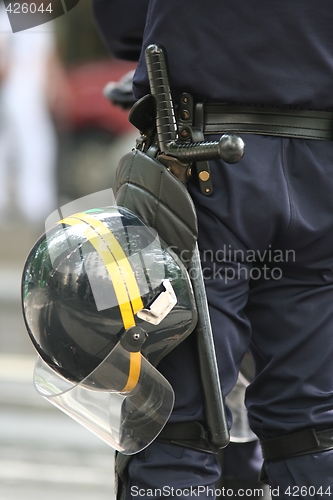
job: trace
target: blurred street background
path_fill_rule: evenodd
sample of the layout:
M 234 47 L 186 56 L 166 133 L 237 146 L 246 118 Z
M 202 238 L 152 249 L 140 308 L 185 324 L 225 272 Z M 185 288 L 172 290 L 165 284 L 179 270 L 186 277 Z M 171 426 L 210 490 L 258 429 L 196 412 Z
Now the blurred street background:
M 105 50 L 94 26 L 90 10 L 90 2 L 83 0 L 66 15 L 38 28 L 13 34 L 10 30 L 6 12 L 0 10 L 0 500 L 99 500 L 114 499 L 113 450 L 41 398 L 33 388 L 33 371 L 35 354 L 23 323 L 20 301 L 20 288 L 22 269 L 29 250 L 43 231 L 45 218 L 58 207 L 84 196 L 112 187 L 114 171 L 120 157 L 134 146 L 137 133 L 128 122 L 126 112 L 110 104 L 102 95 L 103 86 L 110 81 L 116 81 L 135 66 L 130 63 L 111 59 Z

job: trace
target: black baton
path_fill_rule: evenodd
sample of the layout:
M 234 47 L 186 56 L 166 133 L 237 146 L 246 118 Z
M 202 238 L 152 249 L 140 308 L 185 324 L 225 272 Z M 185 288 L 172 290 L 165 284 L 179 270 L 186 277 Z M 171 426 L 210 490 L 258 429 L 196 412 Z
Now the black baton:
M 178 134 L 177 125 L 169 82 L 168 71 L 164 49 L 158 45 L 149 45 L 145 52 L 151 93 L 156 99 L 156 125 L 159 147 L 162 153 L 175 157 L 180 160 L 189 162 L 214 159 L 220 157 L 228 156 L 230 163 L 237 162 L 244 153 L 239 147 L 241 139 L 236 136 L 225 135 L 218 141 L 183 144 L 177 144 Z M 196 328 L 201 376 L 203 386 L 206 414 L 210 443 L 215 448 L 224 448 L 229 442 L 229 435 L 216 358 L 215 349 L 203 277 L 198 247 L 196 244 L 189 269 L 191 279 L 198 312 L 198 322 Z M 231 143 L 232 155 L 230 155 L 230 139 Z

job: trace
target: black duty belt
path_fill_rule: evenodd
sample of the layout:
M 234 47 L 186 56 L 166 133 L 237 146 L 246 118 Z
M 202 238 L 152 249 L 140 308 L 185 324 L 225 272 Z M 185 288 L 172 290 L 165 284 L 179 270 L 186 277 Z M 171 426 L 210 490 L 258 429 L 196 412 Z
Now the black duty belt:
M 289 434 L 260 441 L 264 460 L 277 460 L 289 458 L 313 453 L 325 451 L 333 449 L 333 428 L 322 430 L 317 430 L 313 428 L 308 428 Z
M 225 133 L 242 134 L 256 134 L 300 139 L 333 140 L 333 111 L 322 111 L 260 105 L 245 105 L 239 104 L 235 105 L 213 102 L 194 102 L 193 98 L 189 93 L 184 93 L 180 96 L 178 108 L 178 126 L 180 139 L 186 141 L 190 139 L 194 142 L 203 141 L 205 135 L 214 134 L 221 135 Z M 205 195 L 212 195 L 213 189 L 209 165 L 207 161 L 196 162 L 195 168 L 201 192 Z
M 209 441 L 208 433 L 204 426 L 199 422 L 195 421 L 186 422 L 172 423 L 168 422 L 157 438 L 157 440 L 166 444 L 171 444 L 197 450 L 215 454 L 218 452 L 218 448 L 214 448 Z
M 232 105 L 221 103 L 203 103 L 203 128 L 204 134 L 221 134 L 225 132 L 257 134 L 279 136 L 292 138 L 325 140 L 333 140 L 333 111 L 321 111 L 276 107 Z

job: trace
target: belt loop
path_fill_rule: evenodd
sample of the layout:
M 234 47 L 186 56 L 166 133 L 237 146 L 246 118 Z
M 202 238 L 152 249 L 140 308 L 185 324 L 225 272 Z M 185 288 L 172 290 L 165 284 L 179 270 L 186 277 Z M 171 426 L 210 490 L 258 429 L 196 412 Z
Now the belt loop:
M 192 128 L 194 115 L 194 111 L 193 98 L 191 94 L 183 92 L 181 95 L 179 103 L 178 122 L 178 139 L 184 142 L 192 142 Z
M 213 192 L 213 187 L 210 170 L 209 161 L 199 161 L 201 162 L 196 162 L 195 167 L 197 174 L 200 188 L 201 192 L 205 195 L 211 195 Z M 196 103 L 194 110 L 194 127 L 192 130 L 192 138 L 195 142 L 204 141 L 204 103 Z

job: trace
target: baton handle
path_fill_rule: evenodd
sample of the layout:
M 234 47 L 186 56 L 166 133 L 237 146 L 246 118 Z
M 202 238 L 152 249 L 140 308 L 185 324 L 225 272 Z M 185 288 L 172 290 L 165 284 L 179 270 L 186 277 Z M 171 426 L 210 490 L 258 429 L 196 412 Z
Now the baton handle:
M 155 98 L 156 102 L 156 124 L 159 146 L 162 153 L 168 154 L 168 144 L 176 140 L 178 136 L 176 119 L 174 109 L 169 82 L 169 78 L 165 54 L 163 48 L 157 44 L 153 44 L 148 46 L 145 53 L 151 93 Z
M 212 160 L 220 158 L 231 164 L 238 162 L 243 155 L 243 142 L 241 138 L 233 134 L 225 134 L 217 141 L 206 141 L 184 144 L 180 144 L 175 141 L 168 143 L 168 154 L 175 157 L 181 161 L 188 162 L 195 162 L 208 160 Z
M 244 153 L 244 142 L 239 136 L 232 134 L 224 134 L 219 141 L 205 141 L 187 144 L 178 143 L 178 134 L 177 125 L 169 81 L 168 68 L 165 53 L 163 47 L 153 43 L 146 48 L 145 55 L 151 92 L 155 98 L 156 104 L 156 127 L 159 146 L 161 153 L 168 154 L 175 157 L 181 161 L 188 162 L 211 160 L 221 158 L 228 163 L 236 163 L 241 159 Z

